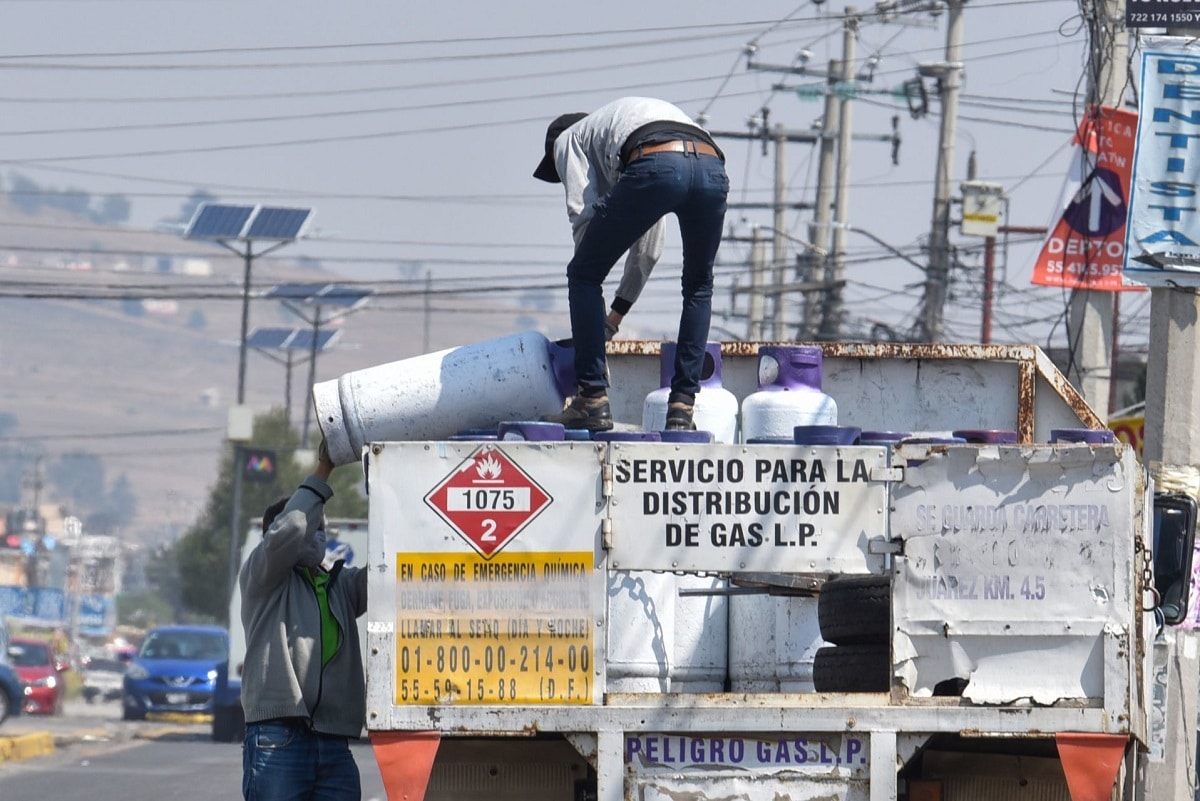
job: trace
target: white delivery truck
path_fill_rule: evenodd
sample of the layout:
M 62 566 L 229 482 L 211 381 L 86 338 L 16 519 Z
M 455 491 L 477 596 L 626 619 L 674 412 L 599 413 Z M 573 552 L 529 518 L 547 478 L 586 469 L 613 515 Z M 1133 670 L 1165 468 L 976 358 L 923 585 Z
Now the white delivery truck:
M 824 345 L 821 390 L 836 401 L 839 426 L 864 429 L 854 444 L 656 442 L 616 436 L 600 441 L 372 441 L 363 448 L 369 498 L 368 731 L 391 800 L 665 801 L 734 799 L 906 801 L 1147 799 L 1150 775 L 1173 757 L 1165 710 L 1180 699 L 1171 656 L 1188 604 L 1196 504 L 1187 496 L 1159 496 L 1129 446 L 1087 433 L 1104 427 L 1036 346 Z M 644 397 L 661 386 L 656 342 L 610 343 L 611 397 L 617 421 L 640 420 Z M 743 403 L 768 379 L 754 342 L 722 346 L 724 383 Z
M 246 649 L 245 634 L 241 619 L 240 585 L 235 583 L 229 607 L 230 653 L 228 662 L 218 666 L 212 725 L 212 740 L 220 742 L 240 742 L 244 729 L 244 717 L 240 696 L 242 672 Z M 327 553 L 334 558 L 344 560 L 349 567 L 364 564 L 368 548 L 367 520 L 347 518 L 330 518 L 327 522 Z M 253 521 L 241 549 L 240 564 L 244 564 L 251 551 L 262 541 L 261 521 Z M 366 632 L 365 617 L 358 620 L 360 644 L 365 654 Z

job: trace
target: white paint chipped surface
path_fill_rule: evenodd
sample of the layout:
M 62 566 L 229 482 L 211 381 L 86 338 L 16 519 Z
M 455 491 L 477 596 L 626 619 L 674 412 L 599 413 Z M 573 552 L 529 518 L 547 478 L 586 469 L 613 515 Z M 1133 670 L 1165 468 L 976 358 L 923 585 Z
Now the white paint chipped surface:
M 914 696 L 931 696 L 952 682 L 965 683 L 962 696 L 978 703 L 1009 703 L 1024 700 L 1047 704 L 1064 699 L 1102 698 L 1110 670 L 1128 676 L 1128 648 L 1106 648 L 1106 642 L 1127 643 L 1132 626 L 1133 592 L 1128 567 L 1133 557 L 1135 509 L 1128 482 L 1141 480 L 1132 454 L 1116 448 L 1067 447 L 1054 449 L 1000 446 L 987 448 L 951 447 L 906 470 L 905 481 L 894 489 L 892 535 L 904 541 L 904 555 L 898 558 L 894 605 L 895 634 L 894 657 L 898 677 Z M 1106 653 L 1127 655 L 1110 661 Z

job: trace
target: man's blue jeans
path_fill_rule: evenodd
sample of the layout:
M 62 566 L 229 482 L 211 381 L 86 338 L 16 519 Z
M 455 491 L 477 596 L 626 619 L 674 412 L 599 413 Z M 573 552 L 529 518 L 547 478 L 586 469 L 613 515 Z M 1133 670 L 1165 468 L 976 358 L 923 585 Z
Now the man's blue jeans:
M 316 734 L 300 723 L 264 722 L 247 724 L 243 748 L 243 794 L 245 801 L 361 801 L 360 775 L 346 738 Z
M 679 222 L 683 256 L 682 279 L 682 305 L 671 391 L 694 396 L 698 392 L 710 325 L 714 260 L 721 241 L 729 181 L 720 158 L 689 153 L 663 152 L 647 155 L 629 164 L 608 194 L 595 204 L 595 213 L 568 266 L 568 294 L 577 380 L 581 388 L 602 389 L 608 386 L 605 353 L 605 310 L 602 283 L 623 253 L 663 216 L 674 212 Z

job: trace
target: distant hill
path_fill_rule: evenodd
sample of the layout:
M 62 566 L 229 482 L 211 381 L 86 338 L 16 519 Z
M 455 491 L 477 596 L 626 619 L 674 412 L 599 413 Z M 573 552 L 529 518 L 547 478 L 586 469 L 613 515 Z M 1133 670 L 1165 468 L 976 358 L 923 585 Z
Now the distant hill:
M 0 275 L 11 293 L 18 282 L 52 281 L 56 285 L 116 286 L 132 284 L 175 287 L 181 278 L 162 274 L 155 253 L 188 253 L 211 264 L 213 280 L 233 286 L 234 300 L 106 301 L 0 298 L 0 456 L 19 457 L 25 482 L 20 502 L 33 503 L 34 475 L 49 476 L 54 460 L 74 451 L 100 456 L 108 488 L 124 474 L 138 503 L 135 521 L 121 536 L 148 543 L 172 538 L 196 518 L 216 477 L 229 405 L 236 401 L 242 263 L 235 255 L 181 241 L 177 236 L 89 229 L 87 224 L 52 214 L 29 219 L 0 201 Z M 355 370 L 420 354 L 425 350 L 426 320 L 420 303 L 376 302 L 344 319 L 339 344 L 318 356 L 317 382 Z M 496 302 L 485 313 L 471 314 L 472 302 L 456 299 L 453 306 L 467 311 L 432 313 L 428 320 L 429 350 L 438 350 L 516 332 L 520 311 L 496 313 Z M 252 349 L 247 358 L 246 402 L 258 410 L 285 405 L 286 366 Z M 255 262 L 252 284 L 262 286 L 285 281 L 338 281 L 338 276 L 271 259 Z M 256 300 L 251 303 L 250 327 L 306 325 L 276 301 Z M 292 418 L 299 429 L 307 400 L 308 364 L 298 356 L 292 370 Z M 105 265 L 89 261 L 89 251 L 148 253 Z M 41 503 L 61 501 L 62 489 L 49 480 L 38 492 Z

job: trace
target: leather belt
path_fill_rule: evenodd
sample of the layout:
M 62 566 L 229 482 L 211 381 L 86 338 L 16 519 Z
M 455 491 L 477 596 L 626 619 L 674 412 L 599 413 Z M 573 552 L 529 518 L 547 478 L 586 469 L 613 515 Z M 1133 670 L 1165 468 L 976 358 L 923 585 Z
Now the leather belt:
M 661 152 L 679 152 L 718 157 L 717 149 L 705 143 L 686 140 L 674 140 L 660 143 L 638 146 L 631 151 L 626 164 L 632 163 L 644 156 Z

